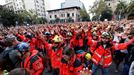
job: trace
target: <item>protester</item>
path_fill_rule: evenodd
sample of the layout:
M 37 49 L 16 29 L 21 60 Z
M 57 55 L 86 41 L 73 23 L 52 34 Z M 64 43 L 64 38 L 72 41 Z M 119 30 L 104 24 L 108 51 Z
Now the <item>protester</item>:
M 129 75 L 134 75 L 134 62 L 132 62 L 129 72 Z
M 116 50 L 121 50 L 126 49 L 128 45 L 132 44 L 134 41 L 134 39 L 133 39 L 126 43 L 120 44 L 112 44 L 110 40 L 111 37 L 109 33 L 105 32 L 103 32 L 101 36 L 101 40 L 94 51 L 92 58 L 93 63 L 94 63 L 92 68 L 93 74 L 91 75 L 95 75 L 96 72 L 99 67 L 102 71 L 102 75 L 108 75 L 106 74 L 110 71 L 108 71 L 109 67 L 112 63 L 112 52 Z
M 69 48 L 65 54 L 64 54 L 62 59 L 61 60 L 61 64 L 60 75 L 78 75 L 80 71 L 84 68 L 84 64 L 83 66 L 82 63 L 79 59 L 77 59 L 75 54 L 73 50 Z
M 108 69 L 111 65 L 112 61 L 116 61 L 119 60 L 119 62 L 116 62 L 116 69 L 119 70 L 118 65 L 124 60 L 118 51 L 124 53 L 125 53 L 125 62 L 123 68 L 123 73 L 124 75 L 128 75 L 129 69 L 131 64 L 133 60 L 133 46 L 134 48 L 133 41 L 133 33 L 134 25 L 132 24 L 133 20 L 123 20 L 122 21 L 118 21 L 96 22 L 85 22 L 57 24 L 52 24 L 40 25 L 42 24 L 27 26 L 5 27 L 1 27 L 0 30 L 1 30 L 0 35 L 0 67 L 2 71 L 6 70 L 9 71 L 18 68 L 22 68 L 27 70 L 30 74 L 31 75 L 36 75 L 45 74 L 46 70 L 49 70 L 46 72 L 52 72 L 52 75 L 80 75 L 89 75 L 92 71 L 92 75 L 94 75 L 99 67 L 102 71 L 102 75 L 106 75 L 109 73 Z M 38 58 L 35 62 L 31 63 L 30 60 L 35 59 L 31 57 L 34 56 Z M 41 63 L 36 66 L 36 62 Z M 115 58 L 117 59 L 112 59 L 113 56 L 117 57 Z M 113 52 L 117 51 L 117 53 L 116 54 Z M 22 66 L 25 64 L 27 66 Z M 77 60 L 77 62 L 74 61 Z M 32 65 L 29 64 L 34 64 Z M 31 68 L 29 67 L 32 66 Z
M 17 46 L 19 51 L 20 51 L 21 56 L 20 54 L 20 56 L 22 60 L 21 65 L 21 67 L 29 71 L 30 73 L 30 75 L 41 75 L 44 69 L 43 61 L 41 57 L 39 55 L 37 50 L 35 51 L 34 49 L 31 53 L 29 50 L 29 45 L 26 43 L 22 43 Z

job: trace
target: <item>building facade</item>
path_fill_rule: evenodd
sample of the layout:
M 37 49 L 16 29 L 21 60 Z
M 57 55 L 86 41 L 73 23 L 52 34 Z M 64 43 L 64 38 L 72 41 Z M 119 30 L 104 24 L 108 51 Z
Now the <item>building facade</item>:
M 119 2 L 119 0 L 105 0 L 106 5 L 110 8 L 112 8 L 110 9 L 114 12 L 116 9 L 117 5 Z
M 80 14 L 80 7 L 67 7 L 69 8 L 64 8 L 52 10 L 48 10 L 48 16 L 49 22 L 54 21 L 58 18 L 59 20 L 63 22 L 68 22 L 66 21 L 70 18 L 75 22 L 77 22 L 79 20 Z
M 85 9 L 85 7 L 83 3 L 79 0 L 65 0 L 65 2 L 61 3 L 61 8 L 65 8 L 72 7 L 76 6 L 82 8 L 80 9 Z
M 34 12 L 34 14 L 35 14 L 39 17 L 46 17 L 45 10 L 45 4 L 44 0 L 6 0 L 5 2 L 7 3 L 3 6 L 10 9 L 11 10 L 13 10 L 17 13 L 23 12 L 24 10 L 29 11 L 30 11 L 30 10 Z
M 115 11 L 117 6 L 120 1 L 123 1 L 127 3 L 125 4 L 128 4 L 132 1 L 130 0 L 105 0 L 105 2 L 107 5 L 109 7 L 113 10 L 111 11 Z

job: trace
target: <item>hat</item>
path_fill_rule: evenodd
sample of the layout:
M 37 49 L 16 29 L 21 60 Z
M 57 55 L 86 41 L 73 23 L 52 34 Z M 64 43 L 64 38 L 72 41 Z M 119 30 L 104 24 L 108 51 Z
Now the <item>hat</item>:
M 95 28 L 92 29 L 91 32 L 96 32 L 97 30 L 96 26 Z
M 60 36 L 56 35 L 55 36 L 53 39 L 53 40 L 55 43 L 59 43 L 62 42 L 62 38 Z
M 5 41 L 9 41 L 12 42 L 16 40 L 16 37 L 13 35 L 8 35 L 5 37 Z
M 28 43 L 22 42 L 21 43 L 17 45 L 17 49 L 21 52 L 25 52 L 29 50 L 30 47 Z
M 67 36 L 72 36 L 72 34 L 73 33 L 69 32 L 68 31 Z
M 50 32 L 45 32 L 44 35 L 50 35 Z
M 14 41 L 16 41 L 17 40 L 15 36 L 13 35 L 7 35 L 5 38 L 5 44 L 8 46 L 12 46 Z
M 91 54 L 90 53 L 86 53 L 85 58 L 88 60 L 92 59 L 91 58 Z
M 105 37 L 109 39 L 112 37 L 110 33 L 106 32 L 103 32 L 101 36 L 101 37 Z
M 93 31 L 95 32 L 92 32 L 93 37 L 94 36 L 97 36 L 97 32 Z

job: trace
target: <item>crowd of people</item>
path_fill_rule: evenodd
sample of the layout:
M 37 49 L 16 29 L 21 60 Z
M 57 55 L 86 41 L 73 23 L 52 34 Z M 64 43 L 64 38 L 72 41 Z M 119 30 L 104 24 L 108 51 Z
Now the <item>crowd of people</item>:
M 123 68 L 122 75 L 134 75 L 134 20 L 123 20 L 121 21 L 112 21 L 98 22 L 100 21 L 92 22 L 83 22 L 73 23 L 57 24 L 49 25 L 51 24 L 41 25 L 20 26 L 12 27 L 2 27 L 1 25 L 0 31 L 1 29 L 0 36 L 0 73 L 6 75 L 45 75 L 46 72 L 51 73 L 53 74 L 51 75 L 97 75 L 96 72 L 100 69 L 101 69 L 102 75 L 109 75 L 109 69 L 113 61 L 116 64 L 115 69 L 116 72 L 120 71 L 119 66 L 122 61 L 124 63 Z

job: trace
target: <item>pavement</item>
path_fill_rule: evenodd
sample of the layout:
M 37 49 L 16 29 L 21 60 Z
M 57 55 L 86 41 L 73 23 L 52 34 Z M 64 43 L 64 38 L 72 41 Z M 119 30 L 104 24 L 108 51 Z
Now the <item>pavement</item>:
M 110 67 L 109 74 L 107 75 L 122 75 L 123 65 L 123 63 L 120 64 L 119 69 L 120 71 L 119 72 L 115 72 L 115 64 L 113 63 Z M 43 75 L 52 75 L 52 73 L 47 73 L 46 70 L 47 72 L 47 68 Z M 101 70 L 98 70 L 96 75 L 102 75 L 101 72 Z
M 115 64 L 113 62 L 112 65 L 110 67 L 108 75 L 122 75 L 123 67 L 123 63 L 121 63 L 119 67 L 119 71 L 117 72 L 115 72 Z M 99 69 L 96 75 L 103 75 L 101 73 L 101 69 L 100 71 Z

